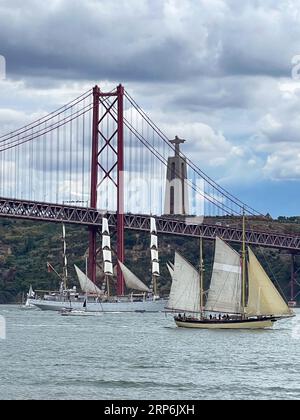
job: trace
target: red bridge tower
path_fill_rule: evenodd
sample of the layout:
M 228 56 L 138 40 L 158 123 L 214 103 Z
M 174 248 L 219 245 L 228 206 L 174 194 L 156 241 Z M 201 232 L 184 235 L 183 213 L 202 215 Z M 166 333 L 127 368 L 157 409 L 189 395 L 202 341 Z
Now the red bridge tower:
M 102 92 L 98 86 L 95 86 L 93 90 L 93 119 L 92 142 L 91 184 L 90 208 L 98 209 L 98 189 L 104 181 L 109 179 L 116 188 L 117 198 L 117 257 L 119 261 L 124 262 L 124 156 L 124 87 L 120 84 L 114 92 L 106 93 Z M 89 231 L 89 264 L 88 269 L 90 278 L 94 283 L 96 282 L 97 260 L 98 249 L 97 246 L 97 239 L 99 232 L 98 227 L 91 227 Z M 108 148 L 114 152 L 115 160 L 111 167 L 105 167 L 101 162 L 101 156 Z M 117 295 L 124 295 L 124 279 L 119 266 L 117 267 Z M 114 127 L 112 132 L 102 129 L 105 123 L 109 124 Z M 117 169 L 117 180 L 114 179 L 113 173 Z M 114 146 L 117 142 L 117 148 Z

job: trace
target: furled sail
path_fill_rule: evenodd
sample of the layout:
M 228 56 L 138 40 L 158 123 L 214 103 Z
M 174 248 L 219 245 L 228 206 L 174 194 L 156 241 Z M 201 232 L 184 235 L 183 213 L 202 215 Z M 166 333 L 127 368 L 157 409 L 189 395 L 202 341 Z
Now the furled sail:
M 246 310 L 248 316 L 266 315 L 282 317 L 283 316 L 289 316 L 293 313 L 276 288 L 268 276 L 251 249 L 249 247 L 249 253 L 248 276 L 249 281 L 248 304 Z
M 112 254 L 110 250 L 103 250 L 103 260 L 108 262 L 112 262 Z
M 177 252 L 175 254 L 175 264 L 172 279 L 172 284 L 169 301 L 168 300 L 167 309 L 184 312 L 200 312 L 200 286 L 199 273 L 188 261 Z
M 152 275 L 157 277 L 160 276 L 160 267 L 159 263 L 158 246 L 158 241 L 157 232 L 156 221 L 152 216 L 150 220 L 151 228 L 151 253 L 152 271 Z
M 119 265 L 122 271 L 126 285 L 128 289 L 132 289 L 137 291 L 146 292 L 150 293 L 151 291 L 137 276 L 122 263 L 119 260 Z
M 109 276 L 113 276 L 112 252 L 111 249 L 111 242 L 109 229 L 108 220 L 107 218 L 103 217 L 102 220 L 102 250 L 104 266 L 104 271 L 105 275 Z
M 93 294 L 98 294 L 98 295 L 102 294 L 101 290 L 88 278 L 86 274 L 84 274 L 75 264 L 75 268 L 76 272 L 80 285 L 81 289 L 84 293 Z
M 156 222 L 155 218 L 151 217 L 150 222 L 150 228 L 151 234 L 157 234 L 157 231 Z
M 157 236 L 152 234 L 151 237 L 151 246 L 150 244 L 151 249 L 159 248 L 158 247 L 158 240 Z
M 102 249 L 111 249 L 111 243 L 110 236 L 108 235 L 102 235 Z
M 158 251 L 153 249 L 151 251 L 151 257 L 152 261 L 158 261 L 159 255 L 158 256 Z
M 113 264 L 111 262 L 105 261 L 104 264 L 104 274 L 108 276 L 112 276 L 113 274 Z
M 108 235 L 110 234 L 108 220 L 106 217 L 103 217 L 102 220 L 102 234 L 106 234 Z
M 215 253 L 214 263 L 210 289 L 208 293 L 208 296 L 205 308 L 206 311 L 237 314 L 241 313 L 242 309 L 241 300 L 241 292 L 242 280 L 240 255 L 223 241 L 219 238 L 216 238 Z
M 152 264 L 152 274 L 155 276 L 160 276 L 160 267 L 159 262 L 153 261 Z

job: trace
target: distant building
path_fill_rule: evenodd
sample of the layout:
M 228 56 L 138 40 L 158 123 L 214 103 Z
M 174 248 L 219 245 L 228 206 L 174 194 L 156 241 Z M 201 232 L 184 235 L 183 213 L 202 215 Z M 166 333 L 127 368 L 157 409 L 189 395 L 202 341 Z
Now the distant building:
M 187 164 L 186 159 L 180 153 L 180 144 L 183 144 L 185 141 L 176 136 L 175 139 L 170 141 L 171 144 L 175 145 L 175 156 L 168 158 L 168 164 L 166 188 L 165 199 L 165 207 L 164 211 L 166 215 L 189 215 L 189 201 L 187 183 Z

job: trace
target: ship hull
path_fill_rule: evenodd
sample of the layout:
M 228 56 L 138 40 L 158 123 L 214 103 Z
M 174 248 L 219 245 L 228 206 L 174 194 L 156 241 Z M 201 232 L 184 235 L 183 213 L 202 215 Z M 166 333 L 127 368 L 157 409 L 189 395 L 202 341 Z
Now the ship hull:
M 248 329 L 246 330 L 263 329 L 272 328 L 277 319 L 249 320 L 232 320 L 223 322 L 221 321 L 211 321 L 189 320 L 181 320 L 175 319 L 175 323 L 179 328 L 210 329 L 226 330 L 239 329 Z
M 164 312 L 168 300 L 162 299 L 154 301 L 148 301 L 134 302 L 128 301 L 118 302 L 88 303 L 88 311 L 91 312 L 140 312 L 152 312 L 150 313 Z M 79 310 L 79 311 L 83 309 L 83 302 L 73 302 L 38 300 L 32 300 L 29 302 L 36 307 L 43 311 L 61 311 L 65 309 Z

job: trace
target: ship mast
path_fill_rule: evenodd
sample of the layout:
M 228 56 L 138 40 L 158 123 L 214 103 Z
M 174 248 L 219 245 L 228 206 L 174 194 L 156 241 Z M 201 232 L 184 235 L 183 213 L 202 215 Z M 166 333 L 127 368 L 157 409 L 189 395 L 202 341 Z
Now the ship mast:
M 242 245 L 242 312 L 243 316 L 245 315 L 246 301 L 246 226 L 245 213 L 245 209 L 243 206 L 243 224 Z
M 67 259 L 67 255 L 66 236 L 66 231 L 65 226 L 66 225 L 62 224 L 62 231 L 63 249 L 63 278 L 64 290 L 68 289 L 67 288 L 68 272 Z
M 111 242 L 109 226 L 108 220 L 105 216 L 102 219 L 102 245 L 103 265 L 103 269 L 105 277 L 105 283 L 107 291 L 107 296 L 109 299 L 110 295 L 110 279 L 113 275 L 112 253 L 111 248 Z
M 151 217 L 150 222 L 151 246 L 150 244 L 150 248 L 151 252 L 152 274 L 152 285 L 154 300 L 158 295 L 158 279 L 160 275 L 160 265 L 159 263 L 158 244 L 157 227 L 155 218 Z
M 203 251 L 203 239 L 204 238 L 200 237 L 200 307 L 201 317 L 203 317 L 204 307 L 204 270 Z
M 110 295 L 110 287 L 109 276 L 105 274 L 106 285 L 107 291 L 107 296 L 109 299 Z

